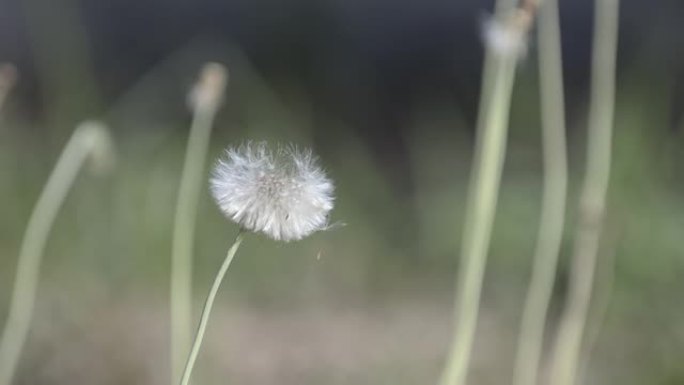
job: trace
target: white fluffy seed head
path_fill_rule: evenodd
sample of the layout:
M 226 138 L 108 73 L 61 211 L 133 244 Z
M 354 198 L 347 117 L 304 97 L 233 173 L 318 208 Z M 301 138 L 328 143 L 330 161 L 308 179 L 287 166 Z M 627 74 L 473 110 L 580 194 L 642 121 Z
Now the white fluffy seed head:
M 275 240 L 291 241 L 300 239 L 328 226 L 328 215 L 333 207 L 333 183 L 316 163 L 316 159 L 309 150 L 301 151 L 294 147 L 280 147 L 274 151 L 269 150 L 265 143 L 248 143 L 239 147 L 227 149 L 225 158 L 219 160 L 214 169 L 210 184 L 212 194 L 224 214 L 244 229 L 263 233 Z

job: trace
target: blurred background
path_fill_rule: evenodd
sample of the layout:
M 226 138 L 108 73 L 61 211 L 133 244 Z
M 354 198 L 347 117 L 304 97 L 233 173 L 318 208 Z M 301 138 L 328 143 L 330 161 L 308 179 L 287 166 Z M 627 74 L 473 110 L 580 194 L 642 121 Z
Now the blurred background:
M 0 321 L 4 322 L 20 243 L 32 207 L 70 133 L 82 119 L 101 118 L 111 127 L 118 148 L 118 167 L 107 177 L 81 176 L 59 216 L 46 251 L 32 331 L 20 365 L 16 384 L 166 384 L 169 380 L 169 271 L 174 209 L 190 119 L 185 97 L 206 61 L 223 62 L 230 70 L 228 95 L 215 123 L 207 169 L 226 146 L 253 139 L 311 145 L 336 183 L 337 204 L 331 221 L 347 224 L 294 243 L 278 243 L 250 234 L 223 285 L 196 372 L 196 383 L 273 384 L 428 384 L 437 382 L 451 335 L 453 295 L 472 151 L 482 63 L 481 22 L 492 10 L 492 1 L 468 0 L 391 1 L 387 0 L 109 0 L 0 0 L 0 62 L 14 63 L 20 75 L 0 112 Z M 592 356 L 585 361 L 586 384 L 684 384 L 684 243 L 684 24 L 684 4 L 681 0 L 621 1 L 617 110 L 609 210 L 587 340 Z M 472 384 L 502 384 L 511 378 L 514 348 L 537 232 L 542 182 L 538 86 L 535 39 L 521 64 L 513 99 L 508 151 L 485 285 L 471 378 Z M 593 12 L 592 0 L 560 0 L 571 175 L 567 228 L 549 324 L 552 334 L 564 299 L 567 265 L 573 237 L 577 190 L 583 171 Z M 222 217 L 204 187 L 195 243 L 196 314 L 237 227 Z

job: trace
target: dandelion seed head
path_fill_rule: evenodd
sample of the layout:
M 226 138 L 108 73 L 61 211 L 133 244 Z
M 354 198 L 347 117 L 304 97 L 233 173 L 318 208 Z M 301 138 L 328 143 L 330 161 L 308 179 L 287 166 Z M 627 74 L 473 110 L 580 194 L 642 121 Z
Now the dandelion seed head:
M 332 182 L 318 165 L 311 151 L 298 149 L 294 147 L 281 147 L 274 151 L 269 150 L 265 143 L 249 143 L 236 148 L 229 148 L 224 158 L 218 161 L 214 169 L 210 184 L 212 194 L 220 208 L 226 216 L 247 230 L 263 233 L 275 240 L 291 241 L 300 239 L 328 227 L 328 214 L 332 210 L 334 199 L 333 195 L 334 187 Z

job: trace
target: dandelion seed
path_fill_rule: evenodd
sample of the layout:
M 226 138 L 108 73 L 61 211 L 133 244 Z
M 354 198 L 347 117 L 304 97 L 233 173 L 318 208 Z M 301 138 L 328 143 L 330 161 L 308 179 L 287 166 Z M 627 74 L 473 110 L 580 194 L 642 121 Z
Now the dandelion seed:
M 275 240 L 291 241 L 303 238 L 314 232 L 328 228 L 328 214 L 332 210 L 334 199 L 333 195 L 334 187 L 332 182 L 318 165 L 311 151 L 302 151 L 292 147 L 281 147 L 274 151 L 269 150 L 265 143 L 253 144 L 249 143 L 237 148 L 231 148 L 226 151 L 226 158 L 217 163 L 211 181 L 211 191 L 220 208 L 226 216 L 247 230 L 263 233 Z

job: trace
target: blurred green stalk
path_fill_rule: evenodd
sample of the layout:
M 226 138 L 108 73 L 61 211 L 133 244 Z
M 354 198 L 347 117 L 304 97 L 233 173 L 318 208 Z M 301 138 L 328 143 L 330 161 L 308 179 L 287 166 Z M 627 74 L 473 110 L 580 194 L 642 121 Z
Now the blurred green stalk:
M 96 163 L 106 161 L 111 153 L 111 142 L 107 129 L 99 123 L 86 122 L 77 127 L 63 151 L 38 200 L 29 220 L 24 238 L 21 245 L 16 274 L 8 316 L 0 342 L 0 385 L 10 385 L 14 376 L 19 359 L 29 331 L 35 301 L 41 262 L 47 240 L 58 213 L 82 166 L 89 158 Z
M 232 261 L 243 239 L 243 233 L 239 232 L 233 244 L 230 248 L 214 280 L 202 311 L 200 321 L 195 338 L 182 375 L 180 385 L 189 385 L 190 379 L 206 330 L 211 311 L 219 288 Z
M 552 293 L 563 234 L 566 205 L 567 185 L 567 155 L 565 135 L 565 120 L 560 27 L 557 0 L 545 0 L 539 11 L 538 33 L 542 124 L 544 182 L 541 213 L 536 250 L 533 261 L 532 275 L 525 302 L 518 339 L 513 379 L 513 385 L 536 385 L 544 336 L 545 322 Z
M 192 317 L 192 251 L 194 243 L 195 223 L 200 192 L 203 185 L 204 171 L 213 121 L 223 95 L 227 75 L 224 67 L 215 63 L 207 63 L 202 71 L 200 77 L 189 98 L 194 114 L 189 136 L 176 206 L 172 245 L 170 298 L 171 318 L 171 380 L 173 384 L 178 383 L 185 358 L 191 343 Z
M 502 50 L 496 46 L 496 42 L 485 41 L 487 48 L 478 120 L 476 151 L 471 178 L 463 237 L 455 309 L 455 327 L 453 339 L 446 366 L 440 381 L 441 385 L 463 385 L 466 379 L 478 316 L 480 299 L 486 262 L 505 154 L 509 113 L 517 61 L 520 53 L 516 50 Z M 520 18 L 525 15 L 517 11 L 509 14 L 501 5 L 497 4 L 498 11 L 493 22 L 502 23 L 500 27 L 517 37 L 522 38 L 526 35 L 529 19 Z
M 619 0 L 596 0 L 591 93 L 590 103 L 586 173 L 580 200 L 578 229 L 576 235 L 574 253 L 570 273 L 570 284 L 567 302 L 562 314 L 556 340 L 550 375 L 550 383 L 561 385 L 573 385 L 576 381 L 579 357 L 592 294 L 595 269 L 605 213 L 605 204 L 609 181 L 611 161 L 611 145 L 614 120 L 615 86 L 615 71 L 617 51 Z

